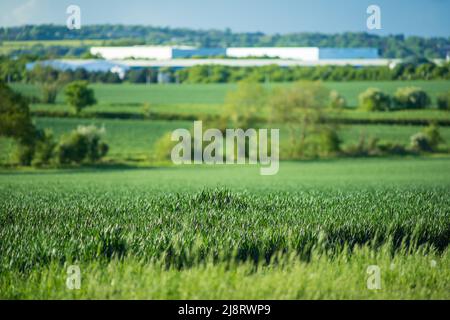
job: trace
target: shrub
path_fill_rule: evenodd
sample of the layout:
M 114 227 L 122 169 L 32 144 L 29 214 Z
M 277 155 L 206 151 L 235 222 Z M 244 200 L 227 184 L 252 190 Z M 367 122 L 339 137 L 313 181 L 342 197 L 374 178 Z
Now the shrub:
M 421 132 L 414 134 L 410 139 L 411 147 L 414 151 L 425 152 L 431 152 L 433 151 L 428 136 L 422 132 Z
M 421 109 L 425 108 L 429 106 L 431 102 L 429 95 L 425 91 L 420 88 L 416 87 L 405 87 L 403 88 L 399 88 L 396 92 L 394 98 L 395 109 Z
M 33 145 L 21 144 L 19 144 L 13 155 L 14 162 L 17 162 L 19 165 L 28 166 L 31 164 L 33 157 L 34 153 L 34 149 Z
M 381 141 L 376 137 L 371 137 L 366 140 L 365 134 L 361 134 L 360 138 L 358 143 L 351 145 L 346 148 L 345 153 L 350 156 L 359 157 L 377 156 L 390 155 L 407 155 L 409 152 L 405 146 L 401 144 L 389 141 Z
M 433 151 L 436 151 L 440 143 L 444 142 L 444 140 L 441 135 L 439 129 L 439 127 L 435 124 L 430 124 L 429 126 L 422 130 L 422 133 L 426 135 L 428 139 L 429 143 L 430 146 Z
M 143 104 L 141 108 L 141 111 L 144 117 L 144 118 L 148 119 L 151 118 L 152 110 L 151 105 L 147 102 Z
M 406 155 L 409 153 L 408 152 L 404 145 L 401 144 L 388 141 L 384 141 L 386 142 L 381 142 L 377 144 L 377 146 L 381 152 L 382 154 L 391 155 Z
M 173 147 L 178 143 L 175 141 L 171 141 L 171 132 L 168 132 L 155 142 L 153 150 L 155 160 L 162 161 L 170 160 L 171 158 L 171 154 Z
M 330 95 L 329 100 L 330 98 L 329 104 L 330 108 L 335 109 L 340 109 L 346 107 L 347 103 L 346 104 L 346 99 L 338 92 L 336 90 L 332 90 L 330 93 Z
M 105 131 L 104 128 L 99 129 L 94 126 L 80 126 L 68 135 L 62 138 L 58 146 L 58 159 L 60 163 L 65 164 L 74 163 L 78 164 L 83 162 L 92 163 L 96 162 L 106 155 L 109 149 L 108 145 L 100 140 Z
M 331 128 L 326 128 L 319 133 L 318 138 L 318 155 L 321 156 L 325 156 L 334 155 L 338 153 L 339 154 L 341 141 L 338 135 L 337 130 L 335 130 Z
M 391 107 L 391 100 L 390 96 L 384 93 L 380 90 L 376 88 L 369 88 L 359 95 L 359 107 L 364 110 L 369 111 L 389 111 Z
M 437 99 L 437 103 L 438 109 L 443 110 L 450 110 L 450 91 L 448 91 L 440 94 Z
M 56 145 L 54 141 L 53 133 L 49 130 L 39 130 L 37 140 L 35 147 L 32 163 L 33 166 L 39 166 L 46 165 L 50 164 L 53 158 Z

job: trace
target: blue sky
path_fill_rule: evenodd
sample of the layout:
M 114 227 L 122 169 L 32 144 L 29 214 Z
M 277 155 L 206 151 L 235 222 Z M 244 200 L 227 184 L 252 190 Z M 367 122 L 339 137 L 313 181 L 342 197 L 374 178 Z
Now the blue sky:
M 197 29 L 224 29 L 228 27 L 235 31 L 262 31 L 270 34 L 308 31 L 330 33 L 349 31 L 366 31 L 366 10 L 369 5 L 374 4 L 381 6 L 382 30 L 370 31 L 379 34 L 399 34 L 450 37 L 450 0 L 157 0 L 11 0 L 0 0 L 0 26 L 46 23 L 65 24 L 66 16 L 65 10 L 69 4 L 77 4 L 82 8 L 82 24 L 115 23 L 178 27 L 187 27 Z

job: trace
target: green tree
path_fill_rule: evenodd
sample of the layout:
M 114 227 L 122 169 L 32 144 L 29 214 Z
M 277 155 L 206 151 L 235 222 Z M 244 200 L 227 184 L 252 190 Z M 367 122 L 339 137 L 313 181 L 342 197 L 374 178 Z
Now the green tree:
M 328 153 L 330 148 L 319 146 L 320 141 L 324 142 L 328 145 L 332 145 L 337 139 L 330 134 L 331 126 L 330 128 L 322 124 L 322 120 L 324 117 L 324 109 L 329 105 L 329 90 L 319 82 L 300 82 L 293 86 L 274 89 L 269 99 L 270 117 L 272 123 L 285 125 L 289 133 L 290 139 L 290 147 L 289 149 L 290 157 L 301 157 L 309 155 L 318 155 L 318 153 Z
M 263 86 L 257 83 L 247 81 L 243 81 L 238 83 L 237 89 L 228 93 L 226 97 L 224 113 L 222 117 L 232 122 L 235 128 L 239 128 L 246 129 L 255 127 L 258 120 L 258 116 L 262 114 L 264 109 L 265 109 L 267 93 Z
M 0 81 L 0 136 L 10 137 L 16 140 L 19 144 L 15 157 L 21 165 L 29 165 L 31 162 L 34 154 L 36 138 L 38 131 L 32 122 L 27 100 L 19 94 L 11 90 L 7 85 Z
M 81 110 L 89 106 L 96 104 L 97 102 L 94 95 L 94 91 L 88 87 L 88 82 L 84 81 L 76 81 L 71 83 L 66 87 L 65 92 L 66 100 L 69 105 L 73 107 L 76 114 L 80 114 Z
M 29 108 L 27 100 L 19 94 L 11 90 L 7 85 L 0 81 L 0 135 L 17 139 L 22 144 L 29 145 L 33 143 L 36 132 L 36 129 L 32 122 Z
M 391 97 L 380 90 L 376 88 L 369 88 L 365 91 L 359 95 L 359 108 L 360 108 L 366 111 L 389 111 L 391 107 Z
M 69 82 L 69 78 L 68 73 L 60 72 L 50 67 L 37 64 L 29 73 L 29 77 L 31 81 L 39 86 L 41 90 L 41 100 L 43 103 L 54 104 L 56 100 L 58 94 L 64 86 L 65 84 Z

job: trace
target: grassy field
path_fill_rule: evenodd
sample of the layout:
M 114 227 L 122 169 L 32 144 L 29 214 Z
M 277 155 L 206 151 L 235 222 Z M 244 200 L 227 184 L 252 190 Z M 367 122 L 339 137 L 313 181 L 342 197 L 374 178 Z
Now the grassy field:
M 177 128 L 191 128 L 193 121 L 43 117 L 33 117 L 37 128 L 50 128 L 57 138 L 81 125 L 97 125 L 106 129 L 105 140 L 111 148 L 102 166 L 65 169 L 0 168 L 0 299 L 144 298 L 151 299 L 450 299 L 450 157 L 441 154 L 392 158 L 336 159 L 280 163 L 280 172 L 274 176 L 260 176 L 259 166 L 200 166 L 164 167 L 153 161 L 154 144 L 161 136 Z M 200 116 L 220 114 L 225 94 L 235 85 L 101 85 L 94 86 L 99 103 L 86 112 L 118 112 L 141 113 L 143 104 L 148 103 L 152 112 Z M 357 143 L 361 135 L 408 145 L 410 136 L 422 130 L 423 126 L 397 125 L 340 125 L 338 133 L 344 147 Z M 395 86 L 416 85 L 423 87 L 433 95 L 449 88 L 448 82 L 428 82 L 350 83 L 326 83 L 330 87 L 338 89 L 353 105 L 359 92 L 372 85 L 393 93 Z M 353 119 L 450 119 L 449 113 L 432 110 L 408 112 L 373 113 L 345 110 L 342 116 Z M 66 289 L 67 267 L 74 264 L 81 269 L 81 290 Z M 381 271 L 381 290 L 367 289 L 367 267 L 377 265 Z M 59 95 L 57 105 L 33 104 L 32 111 L 70 111 Z M 15 143 L 3 137 L 0 141 L 0 162 L 8 162 Z M 39 95 L 37 87 L 16 83 L 16 89 L 29 95 Z M 449 147 L 450 127 L 442 126 L 440 132 Z M 281 127 L 281 141 L 287 137 Z
M 201 118 L 212 115 L 216 116 L 223 113 L 223 106 L 227 92 L 236 88 L 236 84 L 154 85 L 145 85 L 123 84 L 119 85 L 93 84 L 98 104 L 84 110 L 84 116 L 95 117 L 99 113 L 120 114 L 124 113 L 142 116 L 146 104 L 146 112 L 169 116 L 173 118 L 188 116 L 192 118 Z M 346 98 L 351 107 L 337 114 L 329 112 L 329 116 L 356 121 L 366 120 L 375 121 L 450 121 L 450 112 L 437 110 L 433 108 L 425 110 L 408 110 L 388 112 L 366 112 L 352 109 L 357 103 L 358 94 L 368 87 L 373 86 L 381 88 L 387 92 L 393 93 L 398 86 L 419 86 L 427 90 L 435 101 L 436 95 L 450 89 L 450 83 L 446 81 L 411 81 L 409 82 L 349 82 L 345 83 L 331 82 L 325 83 L 329 88 L 339 90 Z M 63 94 L 59 94 L 55 105 L 37 103 L 31 105 L 31 110 L 46 116 L 51 116 L 65 112 L 70 114 L 72 110 L 64 101 Z M 14 89 L 29 96 L 40 96 L 39 87 L 27 84 L 13 84 Z M 260 117 L 264 118 L 268 116 L 267 110 L 261 108 Z M 271 87 L 291 84 L 272 84 Z
M 0 174 L 0 240 L 0 298 L 7 298 L 218 298 L 263 298 L 267 299 L 330 298 L 450 298 L 450 257 L 447 249 L 450 235 L 450 158 L 418 159 L 344 160 L 294 163 L 282 163 L 278 175 L 271 177 L 260 176 L 257 167 L 224 166 L 129 170 L 7 171 Z M 82 289 L 77 293 L 64 288 L 66 267 L 70 264 L 79 264 L 82 271 Z M 375 292 L 368 290 L 366 269 L 370 264 L 381 267 L 382 289 Z
M 188 104 L 204 104 L 209 105 L 220 104 L 224 103 L 227 92 L 236 88 L 236 84 L 188 84 L 176 85 L 172 84 L 162 85 L 122 84 L 92 84 L 100 104 L 141 104 L 147 102 L 155 105 Z M 422 88 L 428 92 L 434 101 L 437 95 L 450 89 L 450 81 L 441 80 L 434 80 L 432 81 L 374 81 L 336 82 L 323 82 L 328 88 L 337 90 L 346 98 L 350 106 L 356 106 L 358 95 L 363 91 L 369 87 L 377 87 L 390 94 L 393 94 L 397 88 L 407 86 L 417 86 Z M 12 85 L 13 88 L 25 94 L 39 96 L 39 88 L 33 85 L 16 83 Z M 270 84 L 265 86 L 271 87 L 291 85 L 287 83 L 285 84 Z M 59 95 L 58 101 L 63 103 L 63 96 Z

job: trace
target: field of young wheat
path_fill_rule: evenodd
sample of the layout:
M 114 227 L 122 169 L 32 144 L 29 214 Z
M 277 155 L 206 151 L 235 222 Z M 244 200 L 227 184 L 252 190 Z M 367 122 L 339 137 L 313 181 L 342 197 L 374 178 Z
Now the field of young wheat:
M 448 248 L 450 236 L 450 164 L 449 158 L 427 159 L 344 160 L 292 163 L 281 163 L 279 175 L 272 177 L 259 176 L 257 167 L 213 167 L 164 168 L 119 171 L 86 169 L 61 171 L 57 170 L 5 171 L 0 174 L 0 252 L 0 298 L 207 298 L 288 298 L 450 298 L 450 258 Z M 67 268 L 70 264 L 79 266 L 82 277 L 80 291 L 66 289 Z M 381 290 L 367 289 L 367 268 L 372 265 L 381 269 Z

